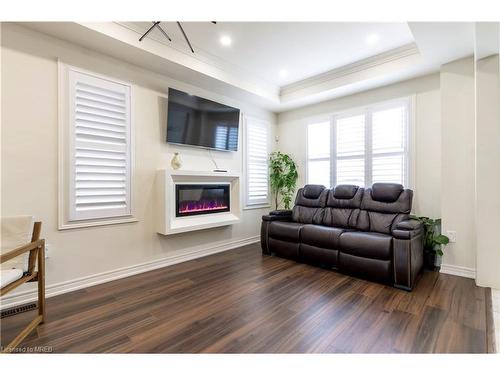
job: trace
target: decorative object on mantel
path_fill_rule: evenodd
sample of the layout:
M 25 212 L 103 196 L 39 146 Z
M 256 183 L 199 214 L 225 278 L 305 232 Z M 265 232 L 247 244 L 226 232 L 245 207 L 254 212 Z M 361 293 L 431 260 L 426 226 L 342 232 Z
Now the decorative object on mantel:
M 283 203 L 285 209 L 289 210 L 291 206 L 292 198 L 295 191 L 298 178 L 298 174 L 296 165 L 292 158 L 287 154 L 281 153 L 280 151 L 271 153 L 269 158 L 270 164 L 270 181 L 272 193 L 274 194 L 275 200 L 275 209 L 278 210 L 281 203 Z
M 180 157 L 178 152 L 175 152 L 173 157 L 171 160 L 171 165 L 174 170 L 176 170 L 180 169 L 182 165 L 182 161 Z
M 409 215 L 411 219 L 417 220 L 423 224 L 425 233 L 424 236 L 424 268 L 431 270 L 436 270 L 440 268 L 441 257 L 443 256 L 442 247 L 447 245 L 449 242 L 449 238 L 441 233 L 441 219 L 432 219 L 428 217 L 412 215 Z

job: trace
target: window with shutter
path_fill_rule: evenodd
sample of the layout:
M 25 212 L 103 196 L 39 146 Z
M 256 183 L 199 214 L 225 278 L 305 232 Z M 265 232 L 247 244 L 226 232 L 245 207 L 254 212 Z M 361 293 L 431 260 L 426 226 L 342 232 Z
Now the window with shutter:
M 406 166 L 407 158 L 406 154 L 407 124 L 407 111 L 404 105 L 373 112 L 372 119 L 372 178 L 373 182 L 395 182 L 405 184 L 407 170 Z
M 131 141 L 130 86 L 69 68 L 68 74 L 69 114 L 69 176 L 68 187 L 69 212 L 68 221 L 114 218 L 131 215 Z
M 365 155 L 366 151 L 365 138 L 365 114 L 341 118 L 337 118 L 335 124 L 335 135 L 336 145 L 334 158 L 336 162 L 336 179 L 335 184 L 351 184 L 360 186 L 364 186 L 365 182 Z
M 246 163 L 246 207 L 266 205 L 269 205 L 269 175 L 268 168 L 269 146 L 269 125 L 266 123 L 257 119 L 247 118 L 246 123 L 245 139 Z
M 308 160 L 307 175 L 308 184 L 319 184 L 328 187 L 330 186 L 330 121 L 322 121 L 324 122 L 313 123 L 308 126 L 307 139 Z
M 410 99 L 402 99 L 392 102 L 375 105 L 359 110 L 333 116 L 331 121 L 319 123 L 312 123 L 308 125 L 308 183 L 328 185 L 351 184 L 362 186 L 369 186 L 376 182 L 394 182 L 409 186 L 409 123 Z M 331 142 L 328 133 L 332 130 Z

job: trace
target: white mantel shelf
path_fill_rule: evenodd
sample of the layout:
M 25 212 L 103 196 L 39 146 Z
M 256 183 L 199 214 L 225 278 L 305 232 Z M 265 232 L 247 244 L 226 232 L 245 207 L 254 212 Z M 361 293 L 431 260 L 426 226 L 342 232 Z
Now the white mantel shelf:
M 206 177 L 215 177 L 213 176 L 222 177 L 228 177 L 239 178 L 240 176 L 241 175 L 229 172 L 224 172 L 204 171 L 200 171 L 178 170 L 171 170 L 165 169 L 164 171 L 168 174 L 172 176 L 183 176 Z
M 227 172 L 201 171 L 178 170 L 168 169 L 159 169 L 157 173 L 155 184 L 155 216 L 157 232 L 164 235 L 168 235 L 205 229 L 235 224 L 241 222 L 240 181 L 240 175 L 235 173 Z M 176 217 L 175 212 L 175 184 L 203 184 L 205 183 L 218 183 L 230 185 L 230 211 L 226 212 L 192 216 Z

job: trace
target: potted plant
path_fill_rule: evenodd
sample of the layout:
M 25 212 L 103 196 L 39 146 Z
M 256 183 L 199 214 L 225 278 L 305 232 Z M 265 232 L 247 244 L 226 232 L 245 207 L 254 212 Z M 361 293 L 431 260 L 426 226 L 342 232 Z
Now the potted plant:
M 436 259 L 443 256 L 442 246 L 449 244 L 449 238 L 441 233 L 441 219 L 433 219 L 428 217 L 411 215 L 410 218 L 417 220 L 423 224 L 424 228 L 424 265 L 426 269 L 435 270 L 440 268 L 436 263 Z
M 297 166 L 291 157 L 287 154 L 278 151 L 270 154 L 269 160 L 270 180 L 271 190 L 275 199 L 275 208 L 277 211 L 282 203 L 285 210 L 290 210 L 293 196 L 298 178 Z

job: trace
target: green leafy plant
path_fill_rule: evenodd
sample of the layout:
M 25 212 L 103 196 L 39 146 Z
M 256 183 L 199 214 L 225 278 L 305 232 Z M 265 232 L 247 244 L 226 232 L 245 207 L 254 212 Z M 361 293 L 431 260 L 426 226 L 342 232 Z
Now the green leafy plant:
M 410 218 L 417 220 L 423 224 L 424 228 L 425 237 L 424 238 L 424 249 L 428 251 L 434 252 L 440 256 L 443 256 L 442 246 L 448 245 L 450 239 L 446 236 L 440 233 L 441 219 L 432 219 L 428 217 L 411 215 Z
M 293 160 L 289 155 L 277 151 L 270 154 L 269 161 L 271 191 L 274 195 L 275 199 L 275 206 L 277 210 L 282 202 L 286 210 L 290 209 L 293 196 L 298 178 L 297 166 Z

